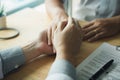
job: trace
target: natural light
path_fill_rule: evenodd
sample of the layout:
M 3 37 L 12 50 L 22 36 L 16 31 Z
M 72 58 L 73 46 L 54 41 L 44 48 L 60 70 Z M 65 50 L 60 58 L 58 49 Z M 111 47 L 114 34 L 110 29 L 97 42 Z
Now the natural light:
M 0 0 L 3 2 L 7 13 L 10 14 L 19 10 L 25 7 L 33 7 L 37 5 L 38 5 L 44 1 L 45 0 Z

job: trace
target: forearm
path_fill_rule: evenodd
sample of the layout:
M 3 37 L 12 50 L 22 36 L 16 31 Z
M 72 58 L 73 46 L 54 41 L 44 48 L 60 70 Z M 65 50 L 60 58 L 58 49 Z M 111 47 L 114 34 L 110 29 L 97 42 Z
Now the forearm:
M 0 51 L 0 60 L 2 60 L 2 65 L 3 73 L 4 75 L 13 70 L 18 68 L 20 66 L 24 64 L 24 63 L 29 61 L 37 57 L 38 55 L 39 57 L 42 53 L 38 47 L 37 46 L 37 42 L 33 41 L 35 42 L 29 43 L 29 44 L 22 47 L 15 47 L 3 50 Z
M 52 19 L 57 16 L 62 16 L 60 17 L 66 18 L 67 16 L 67 14 L 64 8 L 62 0 L 47 0 L 45 1 L 46 7 L 46 9 L 48 14 L 51 18 Z

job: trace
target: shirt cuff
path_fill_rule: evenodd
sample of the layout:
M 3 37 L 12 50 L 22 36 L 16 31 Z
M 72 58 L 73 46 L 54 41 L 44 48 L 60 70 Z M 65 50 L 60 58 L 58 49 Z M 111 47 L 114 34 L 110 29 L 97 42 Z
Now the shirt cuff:
M 2 65 L 1 54 L 0 56 L 0 80 L 3 78 L 3 74 Z
M 60 73 L 67 75 L 73 79 L 74 80 L 76 80 L 76 72 L 75 68 L 71 63 L 66 60 L 60 59 L 62 60 L 56 60 L 53 64 L 51 68 L 48 76 L 49 76 Z
M 20 66 L 25 63 L 25 57 L 21 48 L 19 47 L 14 47 L 12 48 L 0 51 L 2 62 L 3 67 L 2 65 L 3 71 L 3 73 L 4 75 L 13 70 L 18 68 Z

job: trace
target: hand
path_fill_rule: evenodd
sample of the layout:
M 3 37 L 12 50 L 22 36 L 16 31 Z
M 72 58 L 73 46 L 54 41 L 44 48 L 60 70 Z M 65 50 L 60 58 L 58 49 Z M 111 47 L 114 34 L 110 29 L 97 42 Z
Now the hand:
M 24 54 L 26 58 L 26 60 L 27 62 L 43 54 L 53 54 L 53 50 L 51 45 L 50 47 L 47 42 L 48 41 L 47 34 L 47 30 L 45 30 L 41 32 L 39 38 L 35 41 L 34 41 L 31 43 L 22 47 Z
M 48 35 L 47 33 L 48 39 L 48 45 L 52 45 L 52 41 L 54 33 L 54 32 L 56 29 L 59 22 L 61 22 L 63 24 L 62 27 L 65 27 L 68 21 L 68 16 L 64 14 L 58 14 L 58 15 L 54 17 L 48 28 Z
M 112 21 L 111 21 L 108 19 L 98 19 L 93 21 L 92 21 L 88 23 L 88 24 L 83 27 L 83 31 L 85 35 L 84 38 L 84 40 L 88 40 L 90 42 L 95 41 L 102 38 L 112 36 L 116 34 L 120 31 L 120 27 L 119 26 L 115 26 L 117 25 Z
M 52 46 L 48 45 L 48 41 L 47 30 L 45 30 L 41 32 L 39 36 L 39 39 L 35 42 L 37 42 L 36 45 L 36 46 L 41 53 L 44 54 L 53 54 L 53 50 Z
M 79 53 L 81 41 L 81 28 L 79 26 L 75 26 L 73 21 L 72 18 L 69 18 L 68 23 L 65 27 L 62 27 L 62 23 L 59 23 L 57 27 L 57 28 L 54 33 L 53 44 L 55 48 L 57 53 L 57 57 L 55 58 L 60 59 L 62 59 L 60 58 L 66 59 L 72 62 L 72 60 L 76 60 L 75 59 L 74 57 Z

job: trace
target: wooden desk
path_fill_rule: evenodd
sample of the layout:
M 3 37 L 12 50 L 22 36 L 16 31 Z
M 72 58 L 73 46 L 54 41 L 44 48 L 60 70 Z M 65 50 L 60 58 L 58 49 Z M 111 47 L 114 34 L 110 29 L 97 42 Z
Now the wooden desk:
M 8 48 L 12 46 L 21 45 L 31 42 L 31 40 L 35 39 L 37 37 L 41 30 L 45 29 L 49 23 L 49 20 L 46 14 L 43 12 L 40 13 L 36 11 L 29 8 L 25 9 L 21 11 L 7 17 L 7 23 L 8 27 L 12 27 L 18 29 L 20 31 L 20 35 L 18 37 L 8 40 L 0 40 L 0 49 Z M 3 80 L 44 80 L 47 75 L 47 74 L 49 70 L 50 66 L 54 59 L 54 57 L 43 57 L 39 59 L 37 59 L 37 60 L 33 62 L 23 66 L 23 67 L 16 72 L 10 74 L 6 76 Z
M 40 13 L 31 9 L 28 8 L 7 17 L 8 27 L 12 27 L 17 28 L 20 32 L 21 34 L 17 37 L 13 39 L 9 40 L 0 40 L 0 49 L 2 49 L 7 48 L 11 46 L 22 45 L 22 44 L 30 42 L 31 40 L 36 38 L 41 30 L 45 29 L 49 23 L 50 21 L 50 20 L 47 15 L 45 11 L 44 11 Z M 45 80 L 45 79 L 47 75 L 51 65 L 54 60 L 54 56 L 46 56 L 48 57 L 43 57 L 39 58 L 33 62 L 30 63 L 25 65 L 21 68 L 19 69 L 15 72 L 11 73 L 4 78 L 3 80 Z M 79 64 L 81 62 L 92 52 L 100 45 L 104 42 L 107 42 L 114 45 L 120 45 L 120 35 L 110 38 L 104 39 L 93 43 L 83 42 L 80 50 L 81 50 L 80 54 L 77 58 L 78 61 L 75 63 Z

